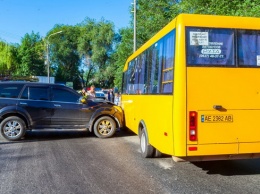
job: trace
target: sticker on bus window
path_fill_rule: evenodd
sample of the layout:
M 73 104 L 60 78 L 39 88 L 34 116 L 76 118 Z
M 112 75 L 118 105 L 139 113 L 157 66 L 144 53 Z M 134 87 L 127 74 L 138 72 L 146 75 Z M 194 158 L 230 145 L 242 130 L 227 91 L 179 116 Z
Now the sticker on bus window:
M 233 115 L 201 115 L 201 122 L 204 123 L 209 123 L 224 122 L 233 122 Z
M 209 40 L 208 36 L 208 32 L 196 32 L 190 31 L 190 45 L 196 45 L 194 46 L 203 45 L 208 45 Z
M 260 66 L 260 55 L 257 55 L 257 66 Z

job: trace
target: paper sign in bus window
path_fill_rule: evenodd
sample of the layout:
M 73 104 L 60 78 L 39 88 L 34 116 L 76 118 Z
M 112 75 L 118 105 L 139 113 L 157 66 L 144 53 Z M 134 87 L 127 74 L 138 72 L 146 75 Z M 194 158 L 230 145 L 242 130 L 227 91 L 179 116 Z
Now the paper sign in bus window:
M 208 32 L 190 32 L 190 45 L 195 45 L 193 46 L 202 45 L 208 45 L 208 40 L 209 42 L 208 36 Z
M 257 55 L 257 66 L 260 66 L 260 55 Z
M 219 49 L 210 48 L 208 49 L 203 49 L 201 50 L 201 54 L 217 54 L 215 55 L 219 54 L 217 55 L 221 54 L 221 50 Z
M 196 31 L 197 27 L 187 27 L 187 45 L 186 49 L 187 53 L 187 63 L 190 65 L 214 65 L 212 66 L 221 65 L 234 65 L 235 60 L 234 59 L 234 30 L 230 29 L 221 29 L 213 28 L 215 29 L 205 28 L 200 28 L 200 32 Z

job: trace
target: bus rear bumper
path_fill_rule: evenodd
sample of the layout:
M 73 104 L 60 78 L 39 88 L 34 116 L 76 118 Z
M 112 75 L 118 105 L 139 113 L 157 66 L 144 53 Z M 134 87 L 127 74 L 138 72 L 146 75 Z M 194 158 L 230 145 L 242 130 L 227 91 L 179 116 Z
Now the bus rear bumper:
M 221 155 L 203 156 L 194 156 L 180 157 L 172 156 L 173 160 L 176 162 L 194 161 L 208 161 L 225 160 L 229 160 L 246 159 L 251 159 L 260 158 L 260 153 L 256 153 L 252 154 L 244 154 L 226 155 Z
M 252 142 L 248 143 L 244 143 L 216 144 L 192 145 L 187 145 L 187 155 L 185 156 L 173 156 L 173 160 L 177 162 L 184 161 L 201 161 L 222 160 L 230 160 L 243 159 L 247 159 L 260 158 L 260 142 Z

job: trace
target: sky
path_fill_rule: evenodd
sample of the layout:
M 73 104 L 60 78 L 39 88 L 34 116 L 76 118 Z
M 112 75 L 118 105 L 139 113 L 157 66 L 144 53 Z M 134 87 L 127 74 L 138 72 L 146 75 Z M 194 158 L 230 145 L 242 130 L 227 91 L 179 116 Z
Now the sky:
M 39 33 L 41 37 L 45 37 L 48 32 L 57 24 L 71 25 L 75 25 L 82 22 L 87 17 L 94 19 L 98 22 L 103 18 L 114 23 L 116 32 L 119 28 L 128 27 L 130 24 L 131 16 L 130 7 L 134 0 L 0 0 L 0 39 L 10 43 L 20 43 L 22 38 L 27 33 L 31 34 L 32 30 L 35 33 Z

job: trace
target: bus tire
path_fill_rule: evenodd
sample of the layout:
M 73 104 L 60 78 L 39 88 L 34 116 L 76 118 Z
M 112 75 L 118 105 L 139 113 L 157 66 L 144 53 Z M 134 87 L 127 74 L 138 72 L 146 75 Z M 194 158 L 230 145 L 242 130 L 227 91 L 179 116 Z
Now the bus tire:
M 162 157 L 162 153 L 157 149 L 155 149 L 154 156 L 156 158 L 161 158 Z
M 141 153 L 142 157 L 147 158 L 152 158 L 155 150 L 154 147 L 149 144 L 146 131 L 144 128 L 142 131 L 141 129 L 140 141 Z
M 26 127 L 25 122 L 20 118 L 15 116 L 11 116 L 6 118 L 2 121 L 0 126 L 1 134 L 6 140 L 11 141 L 15 141 L 19 140 L 24 136 L 26 131 Z

